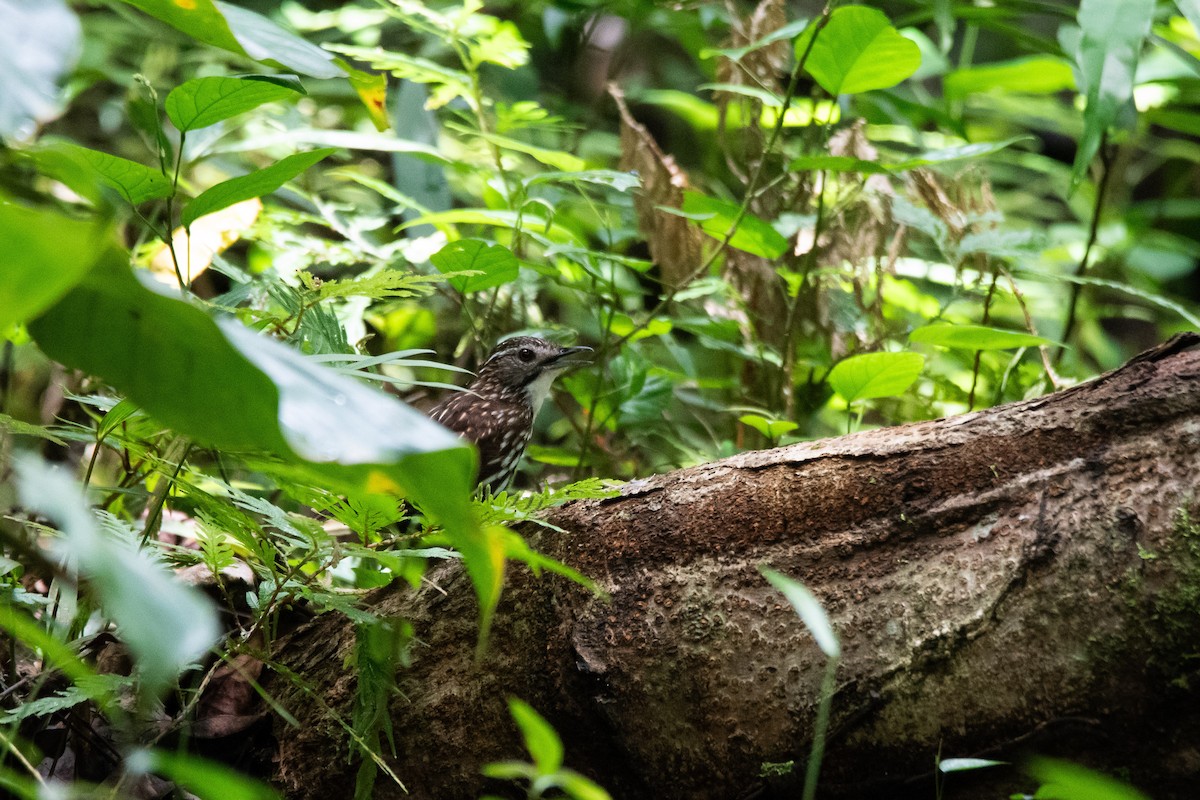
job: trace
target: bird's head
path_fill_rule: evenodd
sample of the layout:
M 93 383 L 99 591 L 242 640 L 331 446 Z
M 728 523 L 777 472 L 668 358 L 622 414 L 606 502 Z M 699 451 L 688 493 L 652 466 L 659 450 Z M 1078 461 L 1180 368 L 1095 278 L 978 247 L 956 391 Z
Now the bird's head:
M 477 390 L 484 386 L 514 393 L 524 391 L 536 412 L 547 395 L 550 385 L 556 376 L 565 369 L 590 362 L 580 359 L 580 354 L 592 352 L 592 348 L 584 346 L 565 347 L 537 337 L 521 336 L 507 339 L 498 344 L 480 368 L 477 378 L 471 388 Z

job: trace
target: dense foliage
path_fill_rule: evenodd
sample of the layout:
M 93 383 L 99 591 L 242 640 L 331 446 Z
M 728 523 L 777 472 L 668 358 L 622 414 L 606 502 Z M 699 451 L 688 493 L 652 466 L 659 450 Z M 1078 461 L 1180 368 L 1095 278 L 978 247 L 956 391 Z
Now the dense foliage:
M 1197 328 L 1200 11 L 1194 2 L 893 2 L 873 4 L 542 2 L 232 4 L 133 0 L 92 5 L 0 0 L 9 70 L 0 79 L 0 333 L 5 334 L 0 399 L 4 587 L 4 785 L 31 798 L 44 778 L 103 780 L 124 768 L 121 789 L 146 797 L 135 776 L 156 773 L 214 797 L 261 791 L 210 765 L 147 746 L 184 740 L 214 715 L 213 689 L 270 669 L 270 645 L 296 606 L 347 615 L 359 625 L 359 698 L 353 720 L 363 797 L 386 764 L 386 702 L 410 635 L 402 620 L 380 620 L 357 605 L 360 591 L 404 580 L 415 586 L 430 559 L 463 558 L 479 594 L 482 652 L 507 559 L 587 580 L 536 553 L 509 527 L 550 504 L 611 491 L 605 483 L 712 460 L 739 451 L 957 413 L 1048 392 L 1105 371 L 1180 329 Z M 418 413 L 501 337 L 518 331 L 593 345 L 597 365 L 564 377 L 527 458 L 523 495 L 471 501 L 472 452 Z M 601 790 L 563 767 L 553 733 L 532 708 L 511 702 L 534 763 L 492 766 L 492 774 L 589 798 Z M 53 751 L 82 756 L 79 730 L 104 730 L 106 751 L 71 773 Z M 136 670 L 110 668 L 114 649 L 131 658 Z M 209 595 L 169 578 L 173 569 Z

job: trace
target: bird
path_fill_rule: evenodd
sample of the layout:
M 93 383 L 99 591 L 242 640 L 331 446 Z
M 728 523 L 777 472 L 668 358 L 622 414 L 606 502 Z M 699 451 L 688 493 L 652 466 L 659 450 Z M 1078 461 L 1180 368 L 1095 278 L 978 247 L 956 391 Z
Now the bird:
M 500 341 L 482 364 L 474 380 L 465 390 L 454 393 L 431 409 L 428 417 L 476 445 L 479 453 L 478 489 L 494 494 L 507 489 L 531 437 L 534 421 L 554 379 L 567 368 L 589 363 L 575 358 L 579 354 L 593 351 L 589 346 L 565 347 L 535 336 L 517 336 Z

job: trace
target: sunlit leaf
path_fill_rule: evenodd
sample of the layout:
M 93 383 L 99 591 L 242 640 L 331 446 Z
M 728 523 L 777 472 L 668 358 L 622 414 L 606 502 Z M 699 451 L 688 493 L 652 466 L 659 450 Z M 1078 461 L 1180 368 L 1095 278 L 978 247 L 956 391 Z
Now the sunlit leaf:
M 896 30 L 881 11 L 864 6 L 851 5 L 837 8 L 831 13 L 828 23 L 817 33 L 816 26 L 809 26 L 796 41 L 795 51 L 800 58 L 808 48 L 813 35 L 817 36 L 804 67 L 829 94 L 853 94 L 894 86 L 914 74 L 922 62 L 919 47 Z
M 992 350 L 1047 345 L 1054 344 L 1051 340 L 1024 332 L 1007 330 L 977 325 L 945 323 L 935 323 L 914 329 L 909 336 L 910 342 L 930 344 L 943 347 L 976 350 Z
M 745 414 L 738 418 L 740 422 L 749 426 L 769 439 L 774 440 L 781 436 L 794 430 L 798 427 L 797 423 L 786 420 L 771 419 L 755 414 Z
M 211 266 L 214 257 L 239 240 L 244 233 L 254 224 L 262 210 L 262 201 L 257 198 L 252 198 L 200 218 L 193 223 L 190 230 L 180 227 L 173 232 L 172 248 L 162 245 L 155 251 L 150 262 L 150 270 L 159 280 L 168 285 L 178 285 L 171 248 L 180 262 L 179 266 L 185 282 L 189 284 Z
M 829 659 L 837 659 L 841 656 L 840 644 L 825 609 L 809 589 L 800 582 L 766 566 L 760 566 L 759 571 L 773 586 L 785 596 L 816 641 L 818 646 Z
M 183 132 L 206 127 L 271 102 L 295 98 L 298 92 L 295 86 L 262 76 L 232 77 L 212 76 L 189 80 L 171 91 L 167 96 L 164 104 L 167 115 L 176 128 Z
M 451 277 L 449 281 L 460 293 L 467 294 L 504 285 L 517 279 L 519 272 L 519 261 L 507 247 L 477 239 L 464 239 L 451 242 L 429 258 L 440 272 L 447 273 L 467 271 L 477 271 L 482 274 Z
M 830 372 L 828 380 L 834 391 L 848 403 L 869 399 L 899 395 L 907 389 L 919 376 L 924 364 L 924 356 L 910 352 L 879 352 L 852 356 L 838 363 Z
M 303 153 L 293 154 L 268 167 L 228 180 L 211 187 L 187 204 L 181 216 L 182 225 L 186 228 L 190 227 L 195 220 L 240 202 L 269 194 L 332 153 L 334 149 L 321 149 Z
M 729 245 L 752 254 L 769 259 L 777 259 L 785 253 L 788 247 L 788 240 L 767 222 L 747 211 L 738 221 L 739 205 L 709 197 L 700 193 L 688 191 L 684 193 L 682 211 L 697 221 L 704 232 L 713 238 L 722 242 L 732 229 Z

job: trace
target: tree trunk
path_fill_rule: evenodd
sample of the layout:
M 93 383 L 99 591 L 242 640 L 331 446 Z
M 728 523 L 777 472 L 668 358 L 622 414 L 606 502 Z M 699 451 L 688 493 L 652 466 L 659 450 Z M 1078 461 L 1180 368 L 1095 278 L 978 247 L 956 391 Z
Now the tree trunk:
M 592 776 L 618 798 L 719 798 L 797 796 L 809 747 L 825 659 L 789 605 L 757 571 L 764 564 L 803 581 L 822 602 L 844 647 L 820 787 L 822 797 L 930 797 L 936 757 L 1018 758 L 1026 751 L 1069 757 L 1124 774 L 1164 798 L 1193 796 L 1192 777 L 1200 772 L 1200 708 L 1190 684 L 1200 677 L 1200 522 L 1195 522 L 1200 461 L 1200 354 L 1166 346 L 1094 381 L 1045 397 L 963 416 L 756 452 L 627 484 L 617 498 L 564 505 L 547 518 L 566 532 L 529 532 L 534 546 L 591 576 L 612 599 L 606 601 L 563 579 L 512 566 L 486 658 L 475 664 L 475 595 L 457 563 L 436 568 L 419 592 L 383 590 L 372 610 L 412 621 L 418 641 L 391 708 L 397 756 L 389 762 L 414 798 L 476 798 L 486 787 L 478 769 L 488 761 L 525 757 L 504 700 L 517 695 L 548 717 L 565 740 L 567 765 Z M 279 724 L 278 780 L 293 798 L 348 797 L 345 735 L 323 709 L 285 680 L 268 687 L 303 723 L 299 730 Z M 355 637 L 343 617 L 320 617 L 283 644 L 279 658 L 318 688 L 325 704 L 349 719 L 355 677 L 342 665 Z M 949 779 L 947 797 L 1036 788 L 1014 767 Z M 404 797 L 399 787 L 381 776 L 376 798 Z M 760 777 L 764 764 L 788 763 L 780 776 Z

